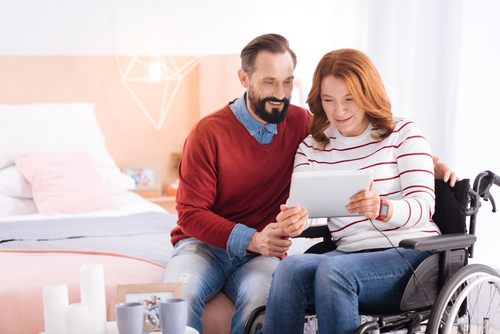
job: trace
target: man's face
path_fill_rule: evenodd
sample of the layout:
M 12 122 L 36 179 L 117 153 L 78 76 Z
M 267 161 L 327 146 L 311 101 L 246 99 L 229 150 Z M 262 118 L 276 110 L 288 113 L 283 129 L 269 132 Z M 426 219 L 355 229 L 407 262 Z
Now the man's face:
M 290 100 L 293 87 L 294 75 L 293 77 L 294 66 L 292 57 L 288 52 L 277 54 L 273 54 L 266 51 L 262 51 L 256 56 L 254 67 L 254 71 L 250 74 L 244 73 L 245 77 L 242 81 L 247 90 L 247 107 L 254 118 L 261 123 L 279 123 L 284 120 Z

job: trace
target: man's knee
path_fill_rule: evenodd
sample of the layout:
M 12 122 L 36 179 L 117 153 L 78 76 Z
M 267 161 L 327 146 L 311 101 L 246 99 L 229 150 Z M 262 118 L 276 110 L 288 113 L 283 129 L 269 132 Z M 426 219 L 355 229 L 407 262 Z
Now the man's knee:
M 239 294 L 237 304 L 244 305 L 251 305 L 256 307 L 260 306 L 265 305 L 271 283 L 271 277 L 269 277 L 269 280 L 260 280 L 260 282 L 256 284 L 252 284 L 251 286 L 242 287 Z
M 218 266 L 214 255 L 209 252 L 208 249 L 203 249 L 204 244 L 196 240 L 190 240 L 188 239 L 175 251 L 173 256 L 168 262 L 165 269 L 163 280 L 166 283 L 181 283 L 182 297 L 200 313 L 206 302 L 218 293 L 222 287 L 225 281 L 224 273 Z
M 237 294 L 235 302 L 236 309 L 243 308 L 252 310 L 260 306 L 265 305 L 272 280 L 272 274 L 278 262 L 269 258 L 263 258 L 258 258 L 250 265 L 254 268 L 246 268 L 244 275 L 240 275 L 239 278 L 232 278 L 236 284 L 232 284 L 232 286 L 237 286 Z M 258 269 L 254 266 L 258 265 Z

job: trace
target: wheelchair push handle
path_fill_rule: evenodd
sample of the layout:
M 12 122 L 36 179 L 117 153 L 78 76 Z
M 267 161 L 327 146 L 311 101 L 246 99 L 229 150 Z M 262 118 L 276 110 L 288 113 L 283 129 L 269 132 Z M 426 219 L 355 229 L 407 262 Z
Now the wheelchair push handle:
M 490 171 L 493 177 L 493 182 L 495 185 L 500 187 L 500 176 Z M 492 204 L 493 208 L 492 212 L 496 212 L 496 207 L 495 202 L 493 197 L 490 192 L 488 197 Z
M 495 174 L 493 174 L 494 176 L 494 183 L 495 185 L 500 187 L 500 176 Z
M 493 184 L 500 187 L 500 177 L 494 173 L 490 171 L 485 171 L 479 174 L 478 174 L 474 182 L 474 191 L 482 198 L 486 201 L 490 201 L 492 205 L 492 211 L 496 213 L 496 204 L 494 199 L 490 192 L 490 189 Z

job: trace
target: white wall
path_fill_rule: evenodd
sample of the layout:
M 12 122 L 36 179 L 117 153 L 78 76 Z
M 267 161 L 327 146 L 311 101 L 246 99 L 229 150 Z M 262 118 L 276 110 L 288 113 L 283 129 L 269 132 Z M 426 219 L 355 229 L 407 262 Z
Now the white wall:
M 464 2 L 463 35 L 460 54 L 461 58 L 460 73 L 455 124 L 454 131 L 454 144 L 449 148 L 453 150 L 453 159 L 452 163 L 460 175 L 473 176 L 482 171 L 488 169 L 500 174 L 500 109 L 499 98 L 500 86 L 499 82 L 500 74 L 500 45 L 498 38 L 500 31 L 500 21 L 497 16 L 500 11 L 500 2 L 493 0 L 473 0 Z M 499 246 L 500 230 L 500 212 L 492 213 L 490 203 L 484 203 L 481 211 L 478 216 L 476 255 L 478 261 L 487 263 L 498 269 L 500 268 Z M 500 188 L 496 187 L 492 192 L 500 209 Z
M 0 55 L 103 55 L 144 53 L 193 54 L 217 54 L 238 53 L 243 45 L 251 38 L 258 34 L 273 31 L 280 32 L 289 36 L 294 36 L 296 47 L 307 47 L 316 42 L 310 39 L 309 33 L 332 25 L 327 20 L 331 8 L 330 1 L 284 0 L 261 0 L 249 1 L 215 0 L 210 1 L 198 0 L 174 1 L 170 0 L 48 0 L 42 1 L 30 0 L 0 0 L 0 35 L 2 42 L 0 46 Z M 256 22 L 257 15 L 260 23 Z

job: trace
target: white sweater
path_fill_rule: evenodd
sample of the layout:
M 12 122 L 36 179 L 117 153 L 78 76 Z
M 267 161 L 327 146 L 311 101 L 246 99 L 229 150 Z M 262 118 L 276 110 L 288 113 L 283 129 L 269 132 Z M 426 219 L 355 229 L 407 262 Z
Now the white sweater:
M 395 129 L 387 138 L 381 141 L 370 137 L 374 126 L 370 125 L 364 133 L 355 137 L 343 137 L 336 128 L 329 128 L 324 132 L 331 140 L 322 151 L 317 143 L 310 135 L 300 144 L 295 158 L 294 171 L 305 171 L 371 169 L 374 182 L 374 190 L 384 199 L 391 201 L 393 206 L 393 215 L 388 222 L 373 221 L 373 225 L 368 218 L 362 216 L 328 219 L 328 227 L 340 251 L 351 251 L 398 246 L 399 241 L 407 238 L 422 237 L 440 234 L 438 227 L 431 221 L 435 203 L 433 163 L 430 147 L 415 123 L 404 119 L 395 119 Z M 387 239 L 380 230 L 391 240 L 392 246 Z

